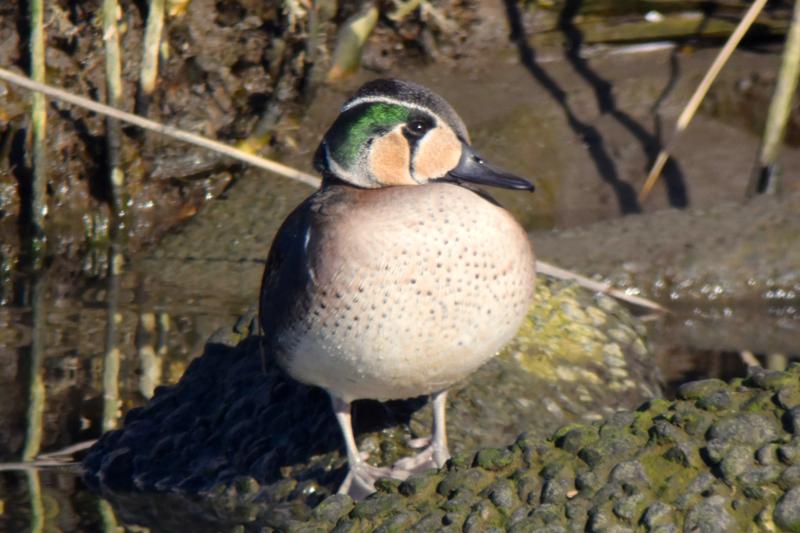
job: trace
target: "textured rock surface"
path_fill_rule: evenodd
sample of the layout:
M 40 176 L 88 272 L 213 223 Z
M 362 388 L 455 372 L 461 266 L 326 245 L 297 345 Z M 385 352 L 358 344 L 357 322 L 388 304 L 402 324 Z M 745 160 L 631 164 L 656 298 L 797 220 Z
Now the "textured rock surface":
M 800 365 L 794 365 L 786 372 L 761 372 L 727 384 L 715 379 L 684 384 L 675 401 L 650 400 L 634 411 L 622 411 L 595 423 L 565 425 L 546 440 L 522 434 L 513 445 L 455 456 L 442 471 L 431 471 L 403 482 L 382 480 L 377 493 L 358 503 L 343 495 L 333 495 L 321 501 L 305 520 L 296 520 L 286 508 L 263 513 L 256 519 L 258 504 L 247 498 L 247 487 L 227 491 L 227 500 L 205 500 L 205 509 L 222 508 L 225 501 L 244 530 L 256 529 L 257 524 L 288 531 L 545 531 L 554 532 L 645 531 L 649 532 L 800 531 L 800 434 L 794 422 L 800 403 Z
M 647 295 L 662 299 L 675 299 L 704 302 L 783 299 L 796 303 L 800 274 L 796 266 L 800 263 L 800 216 L 800 191 L 779 196 L 761 195 L 745 203 L 722 204 L 709 209 L 679 210 L 664 210 L 649 215 L 606 221 L 582 228 L 534 234 L 538 255 L 559 265 L 589 275 L 600 274 L 619 287 L 636 287 Z
M 721 204 L 709 209 L 665 210 L 643 216 L 636 216 L 601 222 L 588 227 L 533 234 L 538 257 L 588 276 L 600 276 L 618 287 L 632 289 L 666 304 L 675 314 L 675 321 L 665 320 L 670 344 L 680 344 L 698 349 L 739 351 L 745 349 L 758 353 L 797 353 L 800 338 L 800 188 L 796 184 L 781 196 L 761 195 L 745 203 Z
M 791 420 L 800 399 L 800 364 L 783 373 L 761 373 L 727 384 L 712 379 L 683 385 L 676 401 L 653 400 L 630 412 L 619 412 L 597 424 L 565 426 L 546 441 L 522 436 L 509 448 L 480 450 L 477 454 L 457 457 L 443 470 L 400 483 L 385 483 L 376 494 L 356 505 L 341 497 L 327 498 L 315 511 L 316 524 L 295 524 L 296 530 L 310 531 L 317 527 L 335 527 L 335 531 L 394 530 L 399 522 L 409 529 L 423 531 L 432 527 L 455 531 L 600 531 L 697 532 L 800 530 L 800 435 Z
M 177 502 L 186 500 L 185 513 L 210 522 L 286 525 L 288 521 L 308 518 L 311 509 L 334 491 L 343 477 L 345 461 L 340 449 L 341 438 L 324 391 L 295 383 L 268 362 L 265 372 L 261 368 L 258 339 L 246 336 L 253 317 L 244 317 L 233 331 L 220 333 L 209 341 L 204 355 L 192 364 L 176 387 L 158 389 L 149 405 L 128 412 L 123 429 L 106 434 L 84 460 L 89 483 L 109 495 L 123 519 L 139 523 L 163 523 L 163 513 L 178 519 Z M 509 445 L 523 430 L 542 438 L 566 422 L 589 422 L 658 394 L 658 379 L 643 337 L 641 325 L 613 300 L 564 285 L 541 282 L 537 290 L 537 301 L 519 334 L 502 355 L 480 369 L 468 383 L 455 387 L 448 406 L 448 426 L 452 452 L 466 456 L 483 447 Z M 388 464 L 409 453 L 407 439 L 429 434 L 431 413 L 422 400 L 383 404 L 362 401 L 356 404 L 356 429 L 361 449 L 370 453 L 371 462 Z M 482 460 L 492 464 L 502 464 L 506 455 L 489 452 Z M 205 497 L 206 505 L 191 503 L 195 494 Z M 170 492 L 169 497 L 152 497 L 153 492 Z M 496 497 L 510 499 L 507 490 Z

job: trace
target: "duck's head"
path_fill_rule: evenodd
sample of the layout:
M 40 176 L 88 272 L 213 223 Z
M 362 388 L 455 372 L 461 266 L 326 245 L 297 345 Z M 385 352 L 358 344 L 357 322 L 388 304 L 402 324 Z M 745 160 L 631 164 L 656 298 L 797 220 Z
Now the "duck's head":
M 422 86 L 406 81 L 381 79 L 369 82 L 361 87 L 343 106 L 339 115 L 324 137 L 315 155 L 314 164 L 325 180 L 339 180 L 362 188 L 375 188 L 398 185 L 418 185 L 436 181 L 479 184 L 514 189 L 533 190 L 533 186 L 529 181 L 491 167 L 472 150 L 465 125 L 453 109 L 444 99 Z

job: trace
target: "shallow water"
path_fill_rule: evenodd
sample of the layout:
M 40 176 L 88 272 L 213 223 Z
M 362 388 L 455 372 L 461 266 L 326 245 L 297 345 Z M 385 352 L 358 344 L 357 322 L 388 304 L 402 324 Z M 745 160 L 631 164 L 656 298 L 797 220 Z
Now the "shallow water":
M 15 276 L 3 287 L 0 314 L 0 462 L 16 462 L 98 437 L 102 430 L 115 427 L 122 413 L 148 399 L 157 385 L 174 383 L 216 329 L 229 325 L 256 300 L 264 256 L 277 225 L 308 192 L 307 188 L 246 170 L 220 199 L 214 201 L 194 220 L 170 234 L 159 245 L 126 258 L 114 277 L 107 274 L 117 250 L 97 250 L 82 270 L 71 264 L 53 264 L 40 277 Z M 712 51 L 677 58 L 679 69 L 675 74 L 673 51 L 666 49 L 648 54 L 603 54 L 587 63 L 596 75 L 611 84 L 611 103 L 576 66 L 565 61 L 544 62 L 538 71 L 524 67 L 510 50 L 463 68 L 430 68 L 394 74 L 412 78 L 441 92 L 460 112 L 471 130 L 475 147 L 489 160 L 522 175 L 535 176 L 538 188 L 536 195 L 501 193 L 497 195 L 530 230 L 576 226 L 619 216 L 621 212 L 687 203 L 697 207 L 740 199 L 758 139 L 750 132 L 702 115 L 676 151 L 680 169 L 673 172 L 668 191 L 661 190 L 645 208 L 630 203 L 630 183 L 639 184 L 660 123 L 671 124 L 683 100 L 710 59 Z M 120 522 L 107 502 L 85 491 L 74 471 L 34 470 L 0 471 L 0 531 L 76 531 L 113 530 Z M 670 379 L 676 381 L 702 373 L 727 377 L 744 371 L 735 356 L 738 345 L 711 335 L 721 329 L 713 325 L 692 336 L 679 327 L 679 343 L 669 325 L 659 326 L 661 363 Z M 320 90 L 297 131 L 297 151 L 285 155 L 286 162 L 306 169 L 320 134 L 346 93 L 361 82 L 361 78 L 348 81 L 345 88 Z M 777 63 L 776 55 L 741 54 L 732 65 L 743 76 Z M 691 306 L 669 319 L 686 327 L 687 321 L 726 320 L 710 311 Z M 786 168 L 800 168 L 800 154 L 795 149 L 786 153 Z M 755 320 L 772 327 L 771 313 L 756 305 Z M 787 172 L 786 187 L 798 187 L 800 176 Z M 549 82 L 569 89 L 556 99 Z M 786 331 L 792 340 L 797 334 L 795 319 Z M 652 102 L 661 98 L 663 106 L 654 114 Z M 736 83 L 735 69 L 722 83 Z

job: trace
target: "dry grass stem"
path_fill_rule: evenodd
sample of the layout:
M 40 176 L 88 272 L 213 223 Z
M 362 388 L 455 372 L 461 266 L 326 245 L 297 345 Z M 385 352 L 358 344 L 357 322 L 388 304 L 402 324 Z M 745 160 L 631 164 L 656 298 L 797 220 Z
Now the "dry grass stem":
M 328 81 L 337 81 L 347 77 L 357 71 L 360 64 L 363 48 L 378 21 L 379 15 L 379 10 L 371 1 L 358 13 L 347 20 L 339 30 L 336 44 L 334 49 L 332 65 L 327 76 Z
M 755 0 L 725 44 L 706 73 L 679 117 L 676 124 L 674 133 L 666 148 L 662 149 L 658 155 L 639 194 L 639 202 L 643 203 L 648 197 L 659 177 L 679 136 L 688 126 L 717 76 L 760 13 L 768 0 Z
M 800 0 L 796 0 L 794 10 L 792 22 L 786 41 L 782 59 L 782 63 L 773 97 L 770 103 L 762 144 L 760 149 L 758 165 L 748 189 L 748 194 L 754 194 L 761 189 L 759 182 L 761 176 L 772 172 L 776 167 L 777 159 L 785 134 L 800 76 Z M 771 183 L 766 184 L 768 192 L 776 192 L 779 188 L 779 176 L 773 172 Z
M 34 228 L 33 243 L 34 252 L 40 251 L 44 237 L 44 220 L 47 213 L 47 203 L 46 190 L 48 180 L 46 158 L 46 129 L 47 123 L 46 100 L 44 95 L 40 93 L 34 93 L 32 103 L 31 116 L 33 181 L 32 185 L 31 206 L 31 222 Z M 29 5 L 31 24 L 30 32 L 31 76 L 34 81 L 45 83 L 45 46 L 44 9 L 43 0 L 31 0 Z
M 52 98 L 78 106 L 103 115 L 112 117 L 145 129 L 185 142 L 202 147 L 279 175 L 317 188 L 320 183 L 320 179 L 312 175 L 274 161 L 253 155 L 222 143 L 130 113 L 117 109 L 45 84 L 39 83 L 0 67 L 0 79 L 33 91 L 41 92 Z
M 103 0 L 103 33 L 105 45 L 105 62 L 107 97 L 108 105 L 117 108 L 121 106 L 122 97 L 121 57 L 117 19 L 120 8 L 116 0 Z M 107 161 L 115 214 L 119 221 L 124 215 L 127 205 L 127 195 L 124 172 L 121 167 L 121 149 L 122 135 L 120 122 L 112 117 L 107 117 L 106 141 L 108 157 Z
M 160 50 L 161 37 L 163 29 L 164 18 L 165 0 L 150 0 L 143 47 L 143 56 L 139 84 L 142 98 L 149 98 L 154 91 L 158 75 L 158 66 Z
M 596 281 L 581 275 L 542 261 L 537 259 L 537 272 L 557 279 L 575 282 L 580 286 L 592 291 L 603 293 L 620 300 L 641 307 L 662 313 L 669 311 L 654 301 L 645 298 L 631 295 L 614 288 L 608 283 Z

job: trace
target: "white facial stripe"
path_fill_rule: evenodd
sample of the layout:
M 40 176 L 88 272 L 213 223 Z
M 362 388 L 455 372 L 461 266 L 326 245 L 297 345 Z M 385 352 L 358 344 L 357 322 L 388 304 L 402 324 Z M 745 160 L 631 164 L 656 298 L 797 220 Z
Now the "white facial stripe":
M 433 116 L 436 120 L 437 124 L 443 124 L 447 122 L 442 120 L 438 114 L 434 112 L 431 108 L 385 96 L 372 95 L 358 98 L 346 104 L 340 109 L 340 114 L 354 107 L 364 103 L 383 103 L 401 106 L 421 111 Z M 462 134 L 467 143 L 470 144 L 470 136 L 465 126 L 461 121 L 457 114 L 455 118 L 459 125 L 458 127 L 463 130 Z
M 435 117 L 439 120 L 436 114 L 428 108 L 412 103 L 391 98 L 384 96 L 366 96 L 354 100 L 341 107 L 340 114 L 352 108 L 365 103 L 385 103 L 413 109 L 421 111 L 431 115 Z
M 331 155 L 327 144 L 324 144 L 325 155 L 330 169 L 334 175 L 343 180 L 363 187 L 374 188 L 377 186 L 374 182 L 366 182 L 362 179 L 359 179 L 356 174 L 342 167 Z

